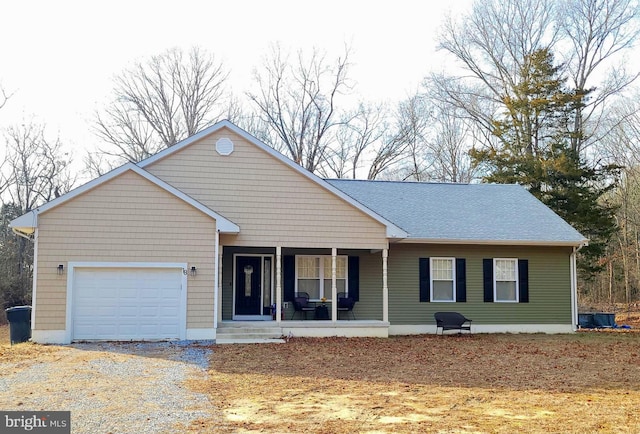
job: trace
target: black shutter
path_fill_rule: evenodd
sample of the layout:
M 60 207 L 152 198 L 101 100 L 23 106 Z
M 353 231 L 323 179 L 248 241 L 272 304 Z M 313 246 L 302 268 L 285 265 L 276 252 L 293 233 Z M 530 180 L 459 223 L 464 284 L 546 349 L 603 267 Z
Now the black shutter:
M 430 302 L 430 265 L 429 258 L 419 258 L 419 292 L 420 302 Z
M 348 256 L 348 293 L 349 297 L 355 301 L 359 301 L 359 256 Z
M 528 260 L 524 259 L 520 259 L 518 262 L 518 271 L 519 283 L 518 281 L 519 289 L 519 303 L 529 303 L 528 266 Z
M 288 302 L 293 302 L 295 297 L 295 256 L 291 255 L 283 256 L 283 301 Z
M 456 296 L 455 298 L 456 302 L 466 302 L 466 262 L 465 258 L 456 258 Z
M 483 259 L 483 275 L 484 297 L 484 302 L 494 302 L 493 295 L 493 259 Z

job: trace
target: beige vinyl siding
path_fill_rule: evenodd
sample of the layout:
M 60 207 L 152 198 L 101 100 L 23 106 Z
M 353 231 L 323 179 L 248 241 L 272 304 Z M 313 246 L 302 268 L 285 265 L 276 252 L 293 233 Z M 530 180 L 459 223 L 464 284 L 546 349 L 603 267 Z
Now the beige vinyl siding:
M 202 328 L 213 327 L 214 250 L 216 225 L 213 219 L 135 173 L 129 171 L 75 198 L 63 206 L 55 208 L 39 216 L 36 328 L 40 330 L 59 330 L 65 328 L 67 271 L 61 276 L 57 275 L 56 265 L 63 264 L 67 270 L 69 261 L 90 262 L 127 262 L 186 263 L 197 268 L 197 277 L 188 276 L 187 328 Z
M 223 244 L 241 246 L 270 246 L 323 248 L 327 247 L 380 249 L 386 247 L 386 227 L 266 152 L 226 129 L 223 129 L 145 168 L 149 172 L 172 185 L 240 226 L 240 234 L 224 237 Z M 228 156 L 220 156 L 215 150 L 215 142 L 222 137 L 230 138 L 235 144 L 234 152 Z
M 423 245 L 395 244 L 390 247 L 388 280 L 389 288 L 389 314 L 391 324 L 434 324 L 433 313 L 440 311 L 457 311 L 472 319 L 474 324 L 571 324 L 570 248 L 554 247 L 471 246 Z M 443 257 L 466 258 L 467 302 L 419 302 L 419 257 Z M 484 303 L 483 286 L 483 259 L 495 257 L 529 259 L 529 303 Z

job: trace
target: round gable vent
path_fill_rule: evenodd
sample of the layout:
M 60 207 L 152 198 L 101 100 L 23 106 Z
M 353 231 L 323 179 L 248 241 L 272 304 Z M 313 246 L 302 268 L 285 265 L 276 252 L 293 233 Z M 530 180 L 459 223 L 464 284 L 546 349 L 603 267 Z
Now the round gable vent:
M 234 149 L 234 145 L 233 143 L 230 139 L 225 137 L 226 138 L 220 138 L 216 143 L 216 149 L 217 153 L 221 155 L 226 156 L 230 155 L 233 151 Z

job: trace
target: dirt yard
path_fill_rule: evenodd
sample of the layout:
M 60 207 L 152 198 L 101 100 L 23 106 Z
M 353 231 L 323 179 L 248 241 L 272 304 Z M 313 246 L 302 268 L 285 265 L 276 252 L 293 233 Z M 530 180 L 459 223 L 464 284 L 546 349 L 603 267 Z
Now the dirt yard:
M 200 420 L 191 426 L 192 432 L 225 432 L 404 433 L 427 432 L 452 433 L 622 433 L 640 432 L 640 333 L 591 331 L 568 335 L 470 335 L 396 337 L 387 339 L 292 339 L 287 344 L 222 346 L 215 348 L 208 380 L 188 383 L 195 390 L 208 393 L 211 403 L 222 410 L 224 420 Z
M 203 433 L 303 433 L 406 433 L 427 432 L 450 433 L 638 433 L 640 428 L 640 334 L 635 327 L 632 331 L 590 331 L 567 335 L 425 335 L 384 339 L 362 338 L 292 339 L 282 344 L 212 346 L 209 370 L 183 380 L 181 387 L 209 401 L 197 407 L 201 414 L 185 425 L 183 415 L 171 419 L 184 431 Z M 64 379 L 68 395 L 59 395 L 60 407 L 73 406 L 74 385 L 73 372 L 82 372 L 81 382 L 86 394 L 109 392 L 99 386 L 104 379 L 91 380 L 84 365 L 104 359 L 123 364 L 136 357 L 140 364 L 155 360 L 155 355 L 86 351 L 82 355 L 70 347 L 36 345 L 29 343 L 9 346 L 6 328 L 0 327 L 0 385 L 4 376 L 54 363 Z M 136 380 L 118 384 L 116 396 L 135 396 L 143 382 L 153 377 L 154 365 L 148 365 Z M 143 411 L 143 406 L 129 405 L 120 417 L 126 420 Z M 155 410 L 168 417 L 171 406 L 158 397 Z M 72 409 L 72 418 L 90 418 L 90 413 Z

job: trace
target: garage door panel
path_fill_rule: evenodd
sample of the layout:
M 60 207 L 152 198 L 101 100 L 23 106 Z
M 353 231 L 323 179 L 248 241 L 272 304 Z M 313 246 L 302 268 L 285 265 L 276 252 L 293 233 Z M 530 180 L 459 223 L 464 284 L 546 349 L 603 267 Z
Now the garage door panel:
M 181 313 L 184 309 L 182 301 L 182 269 L 174 268 L 76 268 L 74 272 L 73 295 L 73 340 L 90 339 L 133 340 L 180 338 L 182 327 Z
M 172 306 L 161 306 L 159 309 L 159 316 L 162 317 L 173 316 L 178 314 L 176 307 Z

